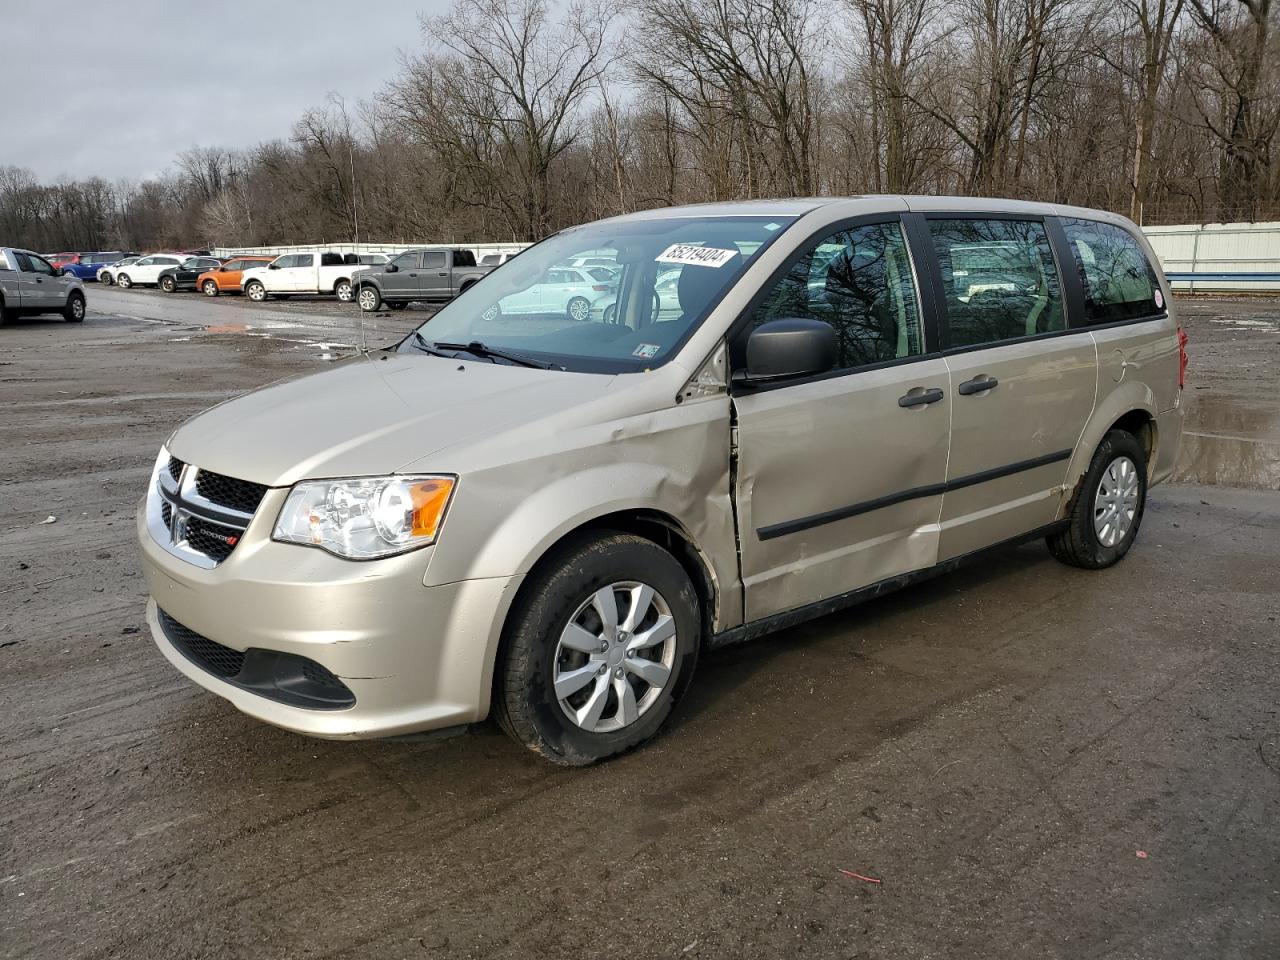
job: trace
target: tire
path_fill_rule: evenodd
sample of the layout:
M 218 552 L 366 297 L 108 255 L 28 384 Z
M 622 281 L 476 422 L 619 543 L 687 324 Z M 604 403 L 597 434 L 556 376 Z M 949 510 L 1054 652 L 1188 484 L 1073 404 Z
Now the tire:
M 117 274 L 116 285 L 123 289 L 129 289 L 132 285 L 132 280 L 128 275 L 124 273 Z
M 99 283 L 106 286 L 111 286 L 114 282 L 110 273 L 104 273 L 98 277 Z
M 72 291 L 68 296 L 67 302 L 62 312 L 63 317 L 67 322 L 76 323 L 81 323 L 85 320 L 86 304 L 83 294 L 77 291 Z
M 334 292 L 338 300 L 344 303 L 351 302 L 354 298 L 354 289 L 350 281 L 345 279 L 337 282 L 334 288 Z
M 201 289 L 203 294 L 208 297 L 217 297 L 220 291 L 219 290 L 216 281 L 210 279 L 203 282 Z
M 170 294 L 174 293 L 176 290 L 176 282 L 174 278 L 170 276 L 165 276 L 160 279 L 160 286 L 163 291 Z
M 404 310 L 408 306 L 408 301 L 387 301 L 385 305 L 391 310 L 396 311 Z
M 529 581 L 506 626 L 503 656 L 496 670 L 495 717 L 508 735 L 555 764 L 585 766 L 638 746 L 657 733 L 690 683 L 701 644 L 702 619 L 692 581 L 678 561 L 654 542 L 631 534 L 604 534 L 571 544 L 554 554 Z M 600 611 L 611 599 L 614 603 L 614 618 L 619 628 L 631 621 L 630 631 L 610 631 Z M 636 656 L 628 656 L 639 637 L 659 638 Z M 641 606 L 639 621 L 631 620 L 637 598 Z
M 616 310 L 616 304 L 610 304 L 604 308 L 602 318 L 604 323 L 608 324 L 612 324 L 615 322 Z
M 579 322 L 583 322 L 589 319 L 590 315 L 590 303 L 585 297 L 572 297 L 566 307 L 566 314 L 572 319 Z
M 367 312 L 372 312 L 377 311 L 382 304 L 382 298 L 380 292 L 376 287 L 366 284 L 362 284 L 359 289 L 357 300 L 362 311 Z
M 1147 485 L 1147 457 L 1141 443 L 1133 434 L 1120 430 L 1112 430 L 1105 437 L 1095 452 L 1088 470 L 1078 486 L 1068 511 L 1068 524 L 1065 529 L 1048 537 L 1047 544 L 1053 556 L 1065 564 L 1086 569 L 1102 569 L 1117 563 L 1128 551 L 1136 538 L 1144 514 Z
M 260 281 L 252 280 L 244 287 L 244 292 L 248 299 L 254 302 L 264 302 L 267 298 L 267 294 L 264 286 Z

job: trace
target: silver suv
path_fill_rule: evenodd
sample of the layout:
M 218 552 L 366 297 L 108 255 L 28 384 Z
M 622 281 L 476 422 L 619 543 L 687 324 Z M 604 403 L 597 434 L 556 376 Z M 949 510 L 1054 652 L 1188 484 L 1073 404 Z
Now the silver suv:
M 1151 249 L 1130 221 L 1098 211 L 998 200 L 877 197 L 722 204 L 648 211 L 567 230 L 530 248 L 461 294 L 396 347 L 216 406 L 179 428 L 160 451 L 138 520 L 155 642 L 176 668 L 252 716 L 306 734 L 336 738 L 378 737 L 473 723 L 493 714 L 514 737 L 555 763 L 588 764 L 654 736 L 689 686 L 700 652 L 818 616 L 950 568 L 995 545 L 1044 537 L 1056 558 L 1081 568 L 1108 568 L 1132 547 L 1149 487 L 1172 473 L 1182 426 L 1182 337 Z M 543 311 L 527 309 L 556 271 L 585 255 L 610 257 L 618 271 L 611 319 L 572 316 L 552 297 Z M 656 295 L 656 281 L 678 270 L 674 300 Z

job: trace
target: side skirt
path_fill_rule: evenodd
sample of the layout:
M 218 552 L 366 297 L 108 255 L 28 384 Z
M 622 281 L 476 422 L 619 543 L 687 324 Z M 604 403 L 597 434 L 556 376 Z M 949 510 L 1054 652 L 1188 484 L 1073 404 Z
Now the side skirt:
M 859 604 L 910 585 L 920 583 L 951 572 L 973 561 L 1005 548 L 1043 538 L 1066 527 L 1070 521 L 1060 520 L 1017 536 L 960 556 L 943 561 L 933 566 L 892 577 L 819 601 L 753 621 L 713 635 L 707 640 L 706 649 L 716 649 L 752 640 Z

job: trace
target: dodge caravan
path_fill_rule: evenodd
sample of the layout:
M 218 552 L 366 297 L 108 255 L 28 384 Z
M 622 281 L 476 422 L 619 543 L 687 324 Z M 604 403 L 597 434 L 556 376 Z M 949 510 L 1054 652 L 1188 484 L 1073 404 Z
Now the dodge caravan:
M 554 763 L 588 764 L 653 737 L 677 705 L 704 650 L 794 624 L 951 568 L 992 546 L 1042 537 L 1059 561 L 1094 570 L 1116 564 L 1136 541 L 1148 488 L 1172 474 L 1181 430 L 1184 351 L 1167 284 L 1143 235 L 1125 218 L 1092 210 L 1001 200 L 872 197 L 717 204 L 647 211 L 562 231 L 491 272 L 393 347 L 220 404 L 179 427 L 160 450 L 138 519 L 154 641 L 176 669 L 257 719 L 328 739 L 382 737 L 473 723 L 493 714 L 511 735 Z M 557 301 L 530 312 L 529 293 L 583 255 L 610 258 L 617 269 L 615 310 L 579 318 Z M 655 283 L 677 272 L 673 296 L 657 297 Z

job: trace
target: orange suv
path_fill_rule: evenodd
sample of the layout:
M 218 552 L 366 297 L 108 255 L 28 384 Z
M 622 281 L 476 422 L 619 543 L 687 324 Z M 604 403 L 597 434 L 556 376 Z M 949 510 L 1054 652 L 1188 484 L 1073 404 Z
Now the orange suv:
M 197 289 L 207 296 L 214 297 L 221 292 L 240 292 L 242 271 L 269 263 L 276 258 L 272 256 L 241 256 L 229 260 L 220 268 L 204 272 L 197 279 Z

